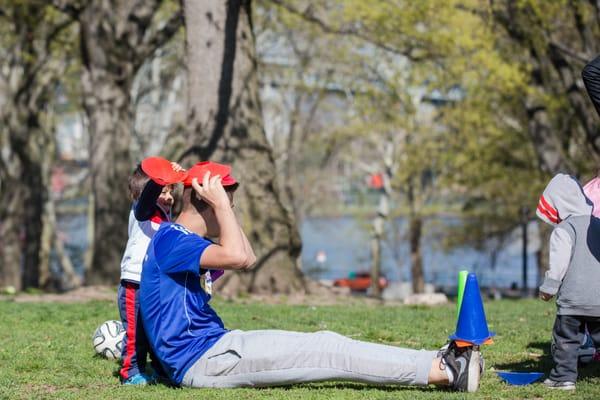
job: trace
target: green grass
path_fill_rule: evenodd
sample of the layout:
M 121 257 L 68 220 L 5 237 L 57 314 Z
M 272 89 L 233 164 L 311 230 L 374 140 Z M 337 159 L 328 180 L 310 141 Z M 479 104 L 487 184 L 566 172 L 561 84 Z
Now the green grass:
M 491 369 L 502 370 L 524 370 L 548 372 L 552 365 L 548 355 L 549 341 L 554 315 L 554 305 L 535 300 L 488 302 L 486 306 L 490 328 L 498 333 L 494 344 L 483 348 L 487 365 L 479 393 L 469 395 L 437 390 L 432 387 L 373 387 L 350 383 L 325 383 L 301 385 L 285 388 L 259 389 L 174 389 L 163 386 L 136 388 L 120 386 L 117 376 L 118 364 L 95 356 L 91 344 L 91 334 L 102 321 L 118 318 L 115 303 L 95 302 L 83 304 L 18 303 L 0 300 L 0 398 L 47 398 L 78 399 L 85 398 L 160 399 L 177 398 L 238 399 L 383 399 L 536 398 L 553 399 L 576 398 L 600 398 L 600 368 L 598 364 L 581 369 L 576 394 L 550 391 L 539 384 L 522 387 L 511 387 L 500 382 Z M 302 331 L 333 330 L 357 339 L 415 348 L 438 348 L 454 329 L 455 307 L 451 305 L 435 308 L 352 305 L 348 306 L 294 306 L 229 303 L 215 300 L 215 306 L 228 327 L 247 330 L 276 328 Z

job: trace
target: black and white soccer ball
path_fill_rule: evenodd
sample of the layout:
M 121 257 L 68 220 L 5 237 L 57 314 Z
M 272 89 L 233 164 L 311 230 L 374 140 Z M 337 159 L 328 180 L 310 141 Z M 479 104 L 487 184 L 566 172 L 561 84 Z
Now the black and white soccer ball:
M 126 332 L 121 322 L 114 320 L 110 320 L 101 324 L 96 330 L 92 338 L 93 346 L 96 353 L 108 359 L 120 359 L 123 347 L 123 341 Z

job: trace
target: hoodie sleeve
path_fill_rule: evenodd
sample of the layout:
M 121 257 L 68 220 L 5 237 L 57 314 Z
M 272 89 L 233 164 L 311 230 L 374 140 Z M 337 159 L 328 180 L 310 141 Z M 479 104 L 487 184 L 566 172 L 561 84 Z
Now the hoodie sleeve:
M 138 200 L 135 205 L 134 209 L 134 213 L 135 217 L 138 221 L 145 221 L 151 218 L 154 213 L 156 209 L 156 203 L 161 194 L 164 186 L 157 183 L 150 179 L 145 186 Z
M 600 55 L 593 60 L 587 64 L 584 68 L 582 72 L 582 78 L 589 96 L 593 103 L 598 114 L 600 115 Z
M 573 243 L 571 237 L 567 231 L 561 227 L 557 227 L 553 231 L 550 238 L 549 263 L 549 270 L 545 273 L 545 278 L 539 289 L 540 291 L 554 296 L 558 291 L 569 266 L 572 253 Z

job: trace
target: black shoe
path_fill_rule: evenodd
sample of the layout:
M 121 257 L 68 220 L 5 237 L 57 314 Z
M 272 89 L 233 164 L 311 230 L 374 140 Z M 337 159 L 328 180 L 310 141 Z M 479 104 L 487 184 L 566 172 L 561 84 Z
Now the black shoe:
M 453 341 L 447 343 L 439 349 L 437 353 L 436 358 L 442 358 L 448 351 L 448 349 L 452 343 L 455 343 Z M 479 362 L 480 366 L 480 375 L 483 376 L 485 369 L 485 360 L 483 356 L 484 355 L 480 353 L 480 358 Z
M 453 376 L 452 388 L 457 391 L 475 392 L 478 389 L 483 365 L 482 357 L 478 346 L 458 347 L 452 341 L 442 355 L 442 368 L 449 368 Z

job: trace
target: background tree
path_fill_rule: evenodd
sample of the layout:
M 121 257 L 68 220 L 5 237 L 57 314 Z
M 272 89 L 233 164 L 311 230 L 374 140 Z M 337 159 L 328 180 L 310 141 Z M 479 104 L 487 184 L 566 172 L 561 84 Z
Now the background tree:
M 49 247 L 48 236 L 48 220 L 44 216 L 47 211 L 49 199 L 49 181 L 51 164 L 54 156 L 54 134 L 49 115 L 60 75 L 67 63 L 65 59 L 57 55 L 70 28 L 70 21 L 59 14 L 43 1 L 23 1 L 18 3 L 4 2 L 0 8 L 1 28 L 2 32 L 0 88 L 1 92 L 0 131 L 0 200 L 4 206 L 0 209 L 0 287 L 13 286 L 16 290 L 40 286 L 40 272 L 48 268 Z
M 439 184 L 434 197 L 462 215 L 466 222 L 461 228 L 451 227 L 447 242 L 452 245 L 477 244 L 492 236 L 503 237 L 521 223 L 520 209 L 526 205 L 533 211 L 540 190 L 552 174 L 560 170 L 586 176 L 597 162 L 597 116 L 583 89 L 579 75 L 584 64 L 596 55 L 597 5 L 592 2 L 559 1 L 551 3 L 533 0 L 524 2 L 496 1 L 488 4 L 477 1 L 424 2 L 376 1 L 367 3 L 356 1 L 309 3 L 301 0 L 289 1 L 269 0 L 275 5 L 343 43 L 353 40 L 355 51 L 340 53 L 339 64 L 352 63 L 354 74 L 373 59 L 394 55 L 400 57 L 396 64 L 390 63 L 388 70 L 419 69 L 421 78 L 398 89 L 406 94 L 414 85 L 427 87 L 434 93 L 455 96 L 439 108 L 437 125 L 445 130 L 445 134 L 426 138 L 421 131 L 413 137 L 424 148 L 442 138 L 446 152 L 440 155 L 436 177 Z M 378 89 L 378 79 L 362 79 L 362 87 Z M 407 193 L 411 192 L 410 180 L 401 184 Z M 420 159 L 416 158 L 406 165 L 418 165 Z M 385 121 L 385 114 L 381 113 L 380 121 Z
M 199 2 L 185 0 L 184 4 L 186 27 L 186 46 L 188 77 L 188 128 L 181 159 L 188 161 L 215 159 L 232 164 L 238 178 L 242 183 L 238 191 L 243 207 L 241 221 L 257 254 L 258 260 L 255 268 L 249 273 L 228 274 L 221 279 L 224 292 L 250 291 L 289 292 L 303 289 L 303 279 L 297 265 L 301 244 L 294 217 L 284 203 L 276 177 L 273 154 L 265 135 L 259 98 L 254 36 L 252 29 L 252 15 L 251 0 L 237 0 L 226 2 L 216 0 Z
M 491 3 L 489 19 L 495 23 L 498 39 L 495 43 L 509 42 L 510 46 L 503 45 L 499 47 L 511 61 L 529 73 L 528 90 L 521 98 L 520 106 L 526 113 L 521 120 L 533 145 L 539 168 L 544 174 L 544 179 L 558 172 L 567 172 L 586 179 L 596 174 L 600 157 L 600 126 L 597 115 L 585 92 L 581 77 L 582 67 L 600 52 L 600 46 L 596 39 L 600 33 L 600 4 L 592 1 L 587 2 L 568 0 L 549 2 L 528 0 L 521 2 L 499 1 Z M 538 259 L 539 277 L 547 270 L 547 246 L 550 230 L 540 221 L 541 247 Z
M 183 24 L 181 9 L 161 0 L 145 1 L 126 0 L 115 3 L 107 0 L 97 0 L 86 2 L 56 0 L 55 5 L 79 23 L 82 66 L 81 83 L 82 104 L 89 122 L 91 195 L 90 200 L 93 205 L 93 237 L 88 239 L 92 250 L 91 265 L 86 274 L 87 284 L 114 283 L 118 274 L 120 260 L 127 240 L 126 219 L 130 203 L 127 197 L 127 179 L 134 166 L 130 152 L 132 132 L 134 131 L 131 92 L 134 78 L 141 65 L 159 48 L 172 38 Z

